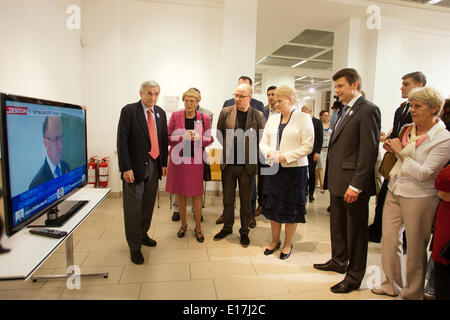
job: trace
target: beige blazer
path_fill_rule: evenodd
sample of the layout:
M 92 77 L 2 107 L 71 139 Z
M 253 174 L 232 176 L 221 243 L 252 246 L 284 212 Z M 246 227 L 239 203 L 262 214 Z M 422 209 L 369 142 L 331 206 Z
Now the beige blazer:
M 287 161 L 280 163 L 284 167 L 293 167 L 308 166 L 308 162 L 307 155 L 310 154 L 313 148 L 314 140 L 314 129 L 312 119 L 309 115 L 295 109 L 292 114 L 290 119 L 283 132 L 279 150 L 285 157 Z M 272 165 L 272 163 L 267 157 L 268 152 L 276 150 L 278 135 L 278 128 L 281 121 L 281 114 L 276 114 L 270 116 L 266 124 L 262 138 L 259 144 L 260 150 L 266 159 L 267 164 Z

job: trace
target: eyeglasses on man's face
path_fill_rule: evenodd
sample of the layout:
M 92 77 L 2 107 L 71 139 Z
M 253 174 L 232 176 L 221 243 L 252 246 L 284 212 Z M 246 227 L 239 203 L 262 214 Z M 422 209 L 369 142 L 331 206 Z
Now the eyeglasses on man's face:
M 43 137 L 50 141 L 55 143 L 60 142 L 62 142 L 63 135 L 59 135 L 59 136 L 53 138 L 49 138 L 49 137 L 45 136 Z
M 247 95 L 247 96 L 242 95 L 234 94 L 234 98 L 237 99 L 242 99 L 250 97 L 250 96 Z

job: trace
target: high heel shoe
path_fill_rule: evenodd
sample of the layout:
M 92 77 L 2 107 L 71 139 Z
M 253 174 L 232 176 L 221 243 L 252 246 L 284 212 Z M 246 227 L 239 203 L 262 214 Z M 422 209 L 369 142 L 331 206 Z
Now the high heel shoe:
M 181 238 L 185 236 L 185 233 L 187 229 L 187 225 L 183 227 L 182 225 L 177 233 L 177 235 L 180 239 Z
M 277 246 L 275 248 L 271 249 L 266 248 L 264 252 L 264 255 L 268 255 L 272 254 L 277 250 L 280 248 L 281 242 L 279 242 Z
M 291 245 L 291 249 L 289 253 L 287 254 L 282 253 L 284 252 L 280 252 L 280 259 L 283 260 L 287 259 L 291 254 L 293 246 L 294 245 Z
M 201 230 L 199 231 L 195 230 L 195 236 L 197 241 L 201 243 L 204 241 L 204 237 Z

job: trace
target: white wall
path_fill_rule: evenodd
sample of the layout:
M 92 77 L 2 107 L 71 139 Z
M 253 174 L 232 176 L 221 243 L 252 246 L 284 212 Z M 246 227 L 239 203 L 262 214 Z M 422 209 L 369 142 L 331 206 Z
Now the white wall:
M 82 49 L 80 45 L 80 30 L 71 30 L 67 28 L 66 22 L 70 15 L 65 13 L 67 8 L 70 4 L 80 5 L 80 0 L 44 0 L 40 1 L 30 0 L 20 0 L 14 1 L 0 0 L 0 38 L 2 42 L 2 47 L 0 51 L 0 91 L 15 94 L 78 104 L 83 103 L 81 82 L 82 76 Z

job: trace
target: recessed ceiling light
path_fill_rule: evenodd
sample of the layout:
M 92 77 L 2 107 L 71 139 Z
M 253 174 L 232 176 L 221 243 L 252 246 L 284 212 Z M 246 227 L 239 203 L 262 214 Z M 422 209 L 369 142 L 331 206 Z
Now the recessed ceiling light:
M 429 2 L 427 3 L 431 4 L 435 4 L 440 2 L 443 0 L 429 0 Z
M 259 64 L 264 61 L 267 57 L 266 55 L 265 57 L 264 57 L 259 61 L 256 63 Z
M 309 61 L 307 60 L 303 60 L 305 61 L 302 61 L 291 66 L 291 68 L 294 68 L 303 64 Z

